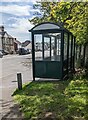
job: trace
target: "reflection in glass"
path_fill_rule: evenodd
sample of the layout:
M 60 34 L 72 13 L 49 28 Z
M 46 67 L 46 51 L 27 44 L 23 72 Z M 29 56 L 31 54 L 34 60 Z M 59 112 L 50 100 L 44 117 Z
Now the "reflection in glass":
M 54 56 L 54 52 L 55 44 L 55 37 L 51 37 L 51 56 Z
M 65 32 L 64 37 L 64 60 L 67 59 L 67 46 L 68 36 Z
M 69 41 L 69 58 L 71 58 L 71 36 L 70 34 Z
M 44 37 L 44 58 L 50 57 L 50 38 L 46 37 Z
M 73 36 L 73 40 L 72 49 L 72 56 L 74 56 L 74 38 Z
M 54 33 L 51 33 L 47 34 L 42 34 L 44 35 L 40 34 L 35 34 L 34 37 L 35 51 L 35 60 L 46 60 L 51 61 L 49 60 L 54 61 L 60 61 L 61 49 L 61 33 L 56 33 L 52 34 Z
M 36 35 L 34 35 L 34 39 L 35 49 L 35 60 L 42 60 L 42 35 L 38 34 Z
M 59 39 L 61 38 L 57 39 L 57 55 L 60 55 L 61 53 L 61 39 Z

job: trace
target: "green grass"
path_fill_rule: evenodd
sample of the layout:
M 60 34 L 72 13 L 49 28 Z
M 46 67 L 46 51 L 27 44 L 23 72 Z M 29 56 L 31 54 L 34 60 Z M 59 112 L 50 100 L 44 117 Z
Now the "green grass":
M 74 79 L 76 80 L 71 80 L 52 82 L 33 82 L 29 83 L 26 85 L 24 85 L 22 90 L 16 90 L 13 95 L 15 100 L 20 106 L 21 110 L 24 115 L 24 117 L 28 120 L 40 120 L 38 119 L 48 120 L 52 118 L 54 120 L 88 120 L 88 114 L 87 116 L 88 106 L 88 80 L 86 79 Z

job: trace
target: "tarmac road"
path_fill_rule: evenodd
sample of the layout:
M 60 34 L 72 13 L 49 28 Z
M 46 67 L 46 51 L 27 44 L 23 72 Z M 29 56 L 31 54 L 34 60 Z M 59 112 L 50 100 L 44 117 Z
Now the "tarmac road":
M 2 58 L 0 58 L 0 107 L 1 105 L 0 110 L 1 116 L 11 117 L 10 113 L 9 113 L 11 106 L 12 108 L 13 104 L 12 96 L 11 96 L 14 91 L 18 86 L 17 85 L 17 78 L 16 80 L 17 73 L 22 73 L 22 82 L 24 83 L 28 83 L 26 82 L 32 81 L 32 71 L 31 67 L 32 69 L 31 58 L 31 54 L 27 54 L 29 55 L 7 55 Z M 15 115 L 14 113 L 14 117 L 18 117 Z M 10 114 L 6 115 L 8 113 Z

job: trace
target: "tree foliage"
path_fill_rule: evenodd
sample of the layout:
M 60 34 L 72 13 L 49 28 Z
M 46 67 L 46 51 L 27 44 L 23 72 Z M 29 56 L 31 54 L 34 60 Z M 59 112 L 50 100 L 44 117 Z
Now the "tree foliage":
M 70 31 L 76 36 L 77 43 L 82 44 L 86 43 L 87 41 L 88 43 L 88 2 L 39 2 L 36 4 L 35 5 L 36 8 L 37 6 L 41 13 L 41 16 L 38 16 L 30 20 L 33 24 L 36 24 L 47 21 L 51 21 L 57 23 L 57 24 L 59 23 L 61 24 Z

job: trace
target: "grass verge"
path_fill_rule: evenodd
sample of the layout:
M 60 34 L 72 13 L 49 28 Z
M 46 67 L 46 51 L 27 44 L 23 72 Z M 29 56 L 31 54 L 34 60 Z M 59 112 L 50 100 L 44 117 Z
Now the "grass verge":
M 71 80 L 52 82 L 38 82 L 40 81 L 28 83 L 27 85 L 24 85 L 22 90 L 16 90 L 13 95 L 15 102 L 17 102 L 20 106 L 20 108 L 24 116 L 27 120 L 40 120 L 38 119 L 45 120 L 88 120 L 88 113 L 87 115 L 88 109 L 88 80 L 86 79 L 73 79 L 75 80 Z

